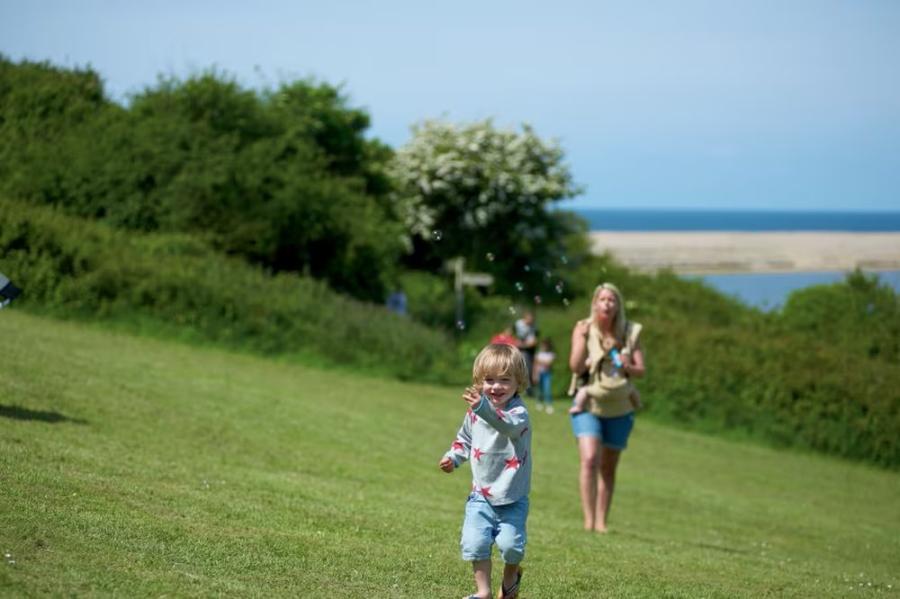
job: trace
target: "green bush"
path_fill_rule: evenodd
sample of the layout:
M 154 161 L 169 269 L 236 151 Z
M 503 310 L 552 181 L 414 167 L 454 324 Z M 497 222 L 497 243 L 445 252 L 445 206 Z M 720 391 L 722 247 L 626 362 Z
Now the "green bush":
M 332 363 L 382 372 L 399 377 L 438 381 L 459 380 L 460 366 L 452 338 L 417 323 L 392 314 L 381 306 L 356 301 L 333 292 L 322 282 L 290 274 L 271 275 L 239 260 L 220 256 L 197 240 L 181 235 L 129 235 L 102 225 L 68 217 L 48 209 L 6 201 L 0 202 L 0 252 L 3 272 L 25 290 L 20 302 L 64 316 L 147 323 L 182 336 L 270 354 L 302 353 L 321 357 Z
M 91 70 L 71 71 L 43 63 L 13 63 L 0 56 L 0 195 L 33 204 L 57 206 L 69 214 L 100 220 L 117 227 L 144 232 L 185 233 L 201 237 L 215 248 L 278 272 L 299 272 L 327 281 L 333 288 L 370 301 L 378 301 L 403 250 L 403 227 L 391 210 L 386 166 L 391 149 L 364 136 L 370 120 L 365 112 L 349 107 L 346 98 L 334 87 L 309 81 L 293 82 L 267 92 L 248 91 L 221 73 L 206 72 L 184 80 L 164 79 L 132 97 L 129 106 L 120 106 L 105 98 L 99 76 Z
M 889 285 L 880 283 L 876 275 L 869 275 L 857 270 L 849 275 L 845 281 L 837 284 L 814 286 L 792 293 L 781 312 L 781 323 L 789 330 L 808 334 L 820 343 L 827 344 L 841 349 L 850 361 L 863 360 L 879 360 L 889 364 L 900 364 L 900 302 L 897 295 Z
M 455 319 L 455 297 L 449 273 L 444 277 L 421 271 L 404 271 L 399 278 L 399 286 L 407 296 L 407 306 L 409 315 L 416 320 L 429 326 L 449 329 L 453 327 Z
M 900 467 L 900 446 L 896 434 L 900 427 L 900 365 L 848 355 L 845 348 L 803 333 L 785 330 L 778 318 L 746 313 L 729 324 L 697 326 L 686 319 L 678 321 L 648 317 L 645 342 L 650 349 L 650 373 L 642 387 L 649 394 L 647 403 L 653 412 L 674 421 L 696 424 L 700 428 L 740 430 L 782 444 L 804 447 L 893 467 Z
M 478 328 L 495 321 L 494 315 L 499 312 L 498 306 L 508 306 L 510 302 L 509 298 L 482 293 L 479 289 L 467 286 L 463 290 L 463 312 L 461 320 L 457 318 L 457 298 L 453 286 L 453 275 L 449 273 L 437 274 L 421 271 L 404 271 L 399 278 L 399 286 L 406 293 L 408 302 L 408 312 L 412 318 L 431 327 L 452 331 L 456 336 L 467 330 Z

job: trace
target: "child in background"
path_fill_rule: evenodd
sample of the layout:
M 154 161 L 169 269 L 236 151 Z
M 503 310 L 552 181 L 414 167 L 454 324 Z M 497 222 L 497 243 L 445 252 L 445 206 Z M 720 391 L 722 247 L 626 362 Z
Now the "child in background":
M 467 599 L 489 599 L 491 595 L 491 551 L 495 542 L 505 563 L 499 598 L 510 599 L 517 597 L 522 574 L 521 562 L 524 556 L 531 475 L 531 433 L 527 409 L 519 393 L 528 386 L 527 369 L 522 353 L 515 347 L 505 344 L 490 344 L 477 355 L 473 368 L 473 385 L 467 388 L 462 397 L 470 407 L 450 449 L 439 462 L 440 469 L 450 474 L 465 461 L 470 460 L 473 480 L 466 506 L 461 538 L 462 559 L 472 562 L 477 593 Z
M 533 363 L 534 357 L 537 347 L 537 341 L 538 331 L 536 327 L 534 312 L 529 311 L 525 311 L 520 319 L 516 320 L 513 325 L 515 337 L 517 338 L 517 346 L 520 350 L 525 360 L 528 376 L 527 387 L 525 391 L 530 398 L 534 395 L 534 388 L 531 384 L 531 378 L 533 370 Z
M 490 344 L 503 344 L 517 346 L 518 342 L 517 338 L 513 334 L 513 330 L 511 326 L 507 326 L 504 330 L 494 335 L 490 340 Z
M 537 409 L 544 411 L 548 414 L 552 414 L 554 410 L 552 403 L 552 366 L 555 356 L 551 339 L 545 338 L 540 342 L 538 350 L 535 355 L 533 369 L 533 378 L 532 382 L 538 387 L 538 396 Z

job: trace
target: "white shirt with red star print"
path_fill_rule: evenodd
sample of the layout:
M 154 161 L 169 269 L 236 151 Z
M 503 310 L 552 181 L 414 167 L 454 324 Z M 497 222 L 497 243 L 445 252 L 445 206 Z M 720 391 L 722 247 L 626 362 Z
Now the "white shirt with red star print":
M 527 408 L 518 394 L 509 400 L 504 409 L 496 409 L 484 395 L 476 407 L 467 411 L 462 424 L 450 449 L 444 456 L 451 458 L 456 468 L 469 459 L 473 475 L 472 492 L 481 495 L 492 505 L 504 505 L 512 503 L 528 495 L 531 481 L 531 438 L 532 434 Z

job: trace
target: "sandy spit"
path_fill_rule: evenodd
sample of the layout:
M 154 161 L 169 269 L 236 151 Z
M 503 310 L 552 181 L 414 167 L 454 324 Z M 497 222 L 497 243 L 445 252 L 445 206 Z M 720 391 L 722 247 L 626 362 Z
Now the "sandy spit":
M 675 273 L 696 274 L 756 272 L 848 271 L 858 267 L 865 270 L 900 270 L 900 233 L 792 232 L 632 232 L 596 231 L 591 233 L 592 251 L 597 254 L 608 252 L 625 265 L 648 273 L 670 267 Z

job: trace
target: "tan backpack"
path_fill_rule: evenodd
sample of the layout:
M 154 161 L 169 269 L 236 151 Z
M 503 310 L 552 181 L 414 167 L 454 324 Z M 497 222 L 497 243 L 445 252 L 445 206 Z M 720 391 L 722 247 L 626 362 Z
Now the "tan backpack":
M 602 360 L 609 359 L 608 352 L 602 348 L 599 331 L 596 326 L 591 325 L 587 340 L 588 354 L 592 359 L 591 367 L 584 373 L 579 376 L 573 373 L 568 392 L 568 396 L 573 396 L 579 388 L 587 384 L 591 386 L 590 396 L 595 397 L 600 397 L 630 383 L 627 376 L 611 377 L 601 367 Z M 630 321 L 625 324 L 625 346 L 620 351 L 625 355 L 632 353 L 637 345 L 642 328 L 642 324 Z

